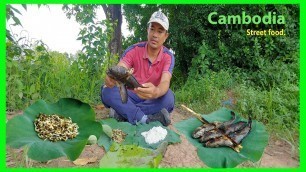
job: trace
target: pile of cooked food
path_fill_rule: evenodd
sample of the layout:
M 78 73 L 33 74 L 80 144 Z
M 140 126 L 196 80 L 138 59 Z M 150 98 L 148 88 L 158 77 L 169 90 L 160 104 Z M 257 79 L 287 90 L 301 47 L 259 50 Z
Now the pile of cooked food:
M 44 140 L 48 140 L 53 142 L 62 141 L 67 141 L 68 139 L 72 139 L 76 137 L 79 133 L 78 132 L 78 128 L 79 128 L 77 124 L 72 122 L 71 118 L 66 118 L 62 116 L 56 115 L 57 114 L 48 115 L 41 113 L 40 113 L 36 119 L 34 121 L 34 126 L 39 138 L 43 139 Z
M 126 136 L 128 135 L 121 130 L 119 129 L 113 129 L 112 131 L 112 135 L 111 139 L 116 142 L 119 143 L 123 142 L 124 141 Z

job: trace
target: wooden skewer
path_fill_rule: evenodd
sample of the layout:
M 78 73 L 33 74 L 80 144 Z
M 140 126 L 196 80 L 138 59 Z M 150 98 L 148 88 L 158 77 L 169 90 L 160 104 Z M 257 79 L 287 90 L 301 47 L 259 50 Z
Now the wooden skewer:
M 194 115 L 203 123 L 209 124 L 207 123 L 210 123 L 206 120 L 199 114 L 195 112 L 186 106 L 182 104 L 181 106 L 185 109 L 192 113 Z

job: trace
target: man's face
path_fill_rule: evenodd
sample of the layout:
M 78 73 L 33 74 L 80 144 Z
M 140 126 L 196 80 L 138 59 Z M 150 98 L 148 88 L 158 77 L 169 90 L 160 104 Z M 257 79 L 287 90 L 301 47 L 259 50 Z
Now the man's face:
M 150 47 L 154 49 L 158 49 L 162 46 L 166 39 L 167 39 L 168 35 L 167 31 L 158 23 L 153 22 L 151 23 L 150 24 L 148 30 L 148 42 Z

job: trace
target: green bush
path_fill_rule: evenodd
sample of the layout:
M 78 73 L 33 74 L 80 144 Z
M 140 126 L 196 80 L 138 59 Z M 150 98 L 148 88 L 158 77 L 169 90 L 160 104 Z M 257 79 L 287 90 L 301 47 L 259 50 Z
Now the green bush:
M 209 72 L 202 76 L 197 75 L 197 78 L 193 78 L 189 77 L 186 83 L 179 90 L 175 90 L 176 100 L 178 103 L 182 103 L 187 104 L 193 109 L 198 112 L 203 114 L 208 113 L 219 108 L 222 104 L 222 100 L 226 100 L 227 96 L 227 90 L 230 89 L 236 85 L 235 81 L 233 79 L 230 75 L 228 71 L 222 71 L 218 72 L 208 71 Z
M 75 98 L 91 104 L 98 104 L 100 101 L 100 86 L 102 85 L 106 66 L 104 65 L 100 65 L 92 58 L 84 58 L 85 55 L 81 53 L 74 57 L 56 52 L 48 52 L 43 44 L 38 45 L 34 48 L 25 49 L 21 46 L 8 42 L 7 45 L 7 64 L 6 87 L 7 93 L 6 98 L 7 110 L 16 110 L 23 109 L 39 99 L 43 99 L 49 102 L 54 102 L 61 98 L 67 97 L 71 98 Z

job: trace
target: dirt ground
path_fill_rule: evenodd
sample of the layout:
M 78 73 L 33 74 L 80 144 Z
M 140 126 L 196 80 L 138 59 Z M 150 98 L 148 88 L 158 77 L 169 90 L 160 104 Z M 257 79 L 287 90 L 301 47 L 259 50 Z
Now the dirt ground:
M 49 162 L 43 163 L 26 158 L 26 154 L 23 149 L 13 149 L 7 146 L 6 149 L 6 166 L 9 168 L 16 168 L 20 167 L 27 168 L 58 168 L 98 168 L 100 159 L 102 158 L 105 153 L 104 149 L 96 144 L 92 145 L 86 145 L 85 148 L 79 158 L 73 162 L 64 157 L 48 161 Z M 300 157 L 298 151 L 291 146 L 290 144 L 283 140 L 270 138 L 269 142 L 260 161 L 255 163 L 250 162 L 246 162 L 238 166 L 238 168 L 255 167 L 264 168 L 268 167 L 281 168 L 294 168 L 300 166 Z M 181 136 L 182 143 L 170 145 L 168 146 L 159 168 L 208 168 L 197 156 L 196 149 L 186 138 L 182 133 Z M 174 126 L 174 124 L 182 120 L 192 117 L 190 113 L 178 107 L 171 114 L 172 122 L 169 127 L 171 129 L 178 133 Z M 101 105 L 95 107 L 96 117 L 97 120 L 107 118 L 108 110 Z M 20 112 L 11 112 L 6 115 L 8 120 L 17 115 L 23 114 Z

